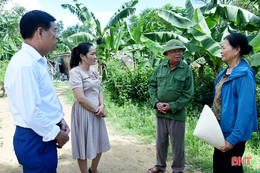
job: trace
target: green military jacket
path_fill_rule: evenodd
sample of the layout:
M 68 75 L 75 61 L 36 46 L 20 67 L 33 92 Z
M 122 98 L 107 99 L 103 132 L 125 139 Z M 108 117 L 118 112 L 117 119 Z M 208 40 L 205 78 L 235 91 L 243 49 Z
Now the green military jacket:
M 156 109 L 156 103 L 161 102 L 169 103 L 171 110 L 165 114 L 162 113 L 157 110 L 156 116 L 158 116 L 181 121 L 185 121 L 186 106 L 193 96 L 194 90 L 193 76 L 192 71 L 188 65 L 181 60 L 171 71 L 168 60 L 162 63 L 155 69 L 152 78 L 149 83 L 149 90 L 152 104 Z

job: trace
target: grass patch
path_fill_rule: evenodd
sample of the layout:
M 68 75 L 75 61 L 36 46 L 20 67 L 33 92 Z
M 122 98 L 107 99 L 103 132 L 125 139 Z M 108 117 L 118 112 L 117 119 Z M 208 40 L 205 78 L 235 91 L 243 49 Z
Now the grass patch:
M 141 139 L 145 143 L 155 143 L 156 137 L 156 127 L 155 112 L 149 105 L 145 106 L 141 106 L 135 105 L 128 103 L 122 106 L 117 105 L 111 101 L 109 95 L 104 92 L 104 96 L 105 100 L 107 116 L 106 120 L 116 131 L 126 135 L 132 135 L 136 136 Z M 208 173 L 212 172 L 212 167 L 213 147 L 202 141 L 193 135 L 194 130 L 199 117 L 187 117 L 186 121 L 185 144 L 185 150 L 186 164 L 193 165 L 194 168 L 198 168 L 204 172 Z M 249 173 L 260 173 L 260 151 L 259 147 L 260 139 L 259 133 L 253 133 L 252 138 L 246 144 L 246 150 L 243 156 L 251 156 L 252 158 L 250 161 L 250 166 L 244 166 L 244 172 Z M 71 104 L 75 101 L 71 89 L 69 89 L 65 92 L 65 96 L 68 98 L 68 102 Z M 193 111 L 192 114 L 195 115 L 200 115 L 200 112 Z M 169 146 L 169 155 L 168 159 L 171 159 L 171 149 Z M 194 172 L 193 168 L 186 168 L 190 172 Z
M 68 104 L 73 104 L 74 102 L 74 98 L 75 100 L 74 95 L 72 91 L 71 88 L 68 88 L 64 93 L 64 95 Z
M 55 87 L 62 86 L 68 86 L 68 81 L 55 81 L 53 82 Z
M 150 143 L 155 142 L 156 136 L 156 130 L 155 117 L 154 110 L 153 110 L 147 106 L 140 107 L 132 104 L 126 104 L 120 107 L 114 103 L 109 101 L 109 97 L 105 94 L 106 111 L 107 115 L 107 120 L 112 126 L 115 130 L 120 132 L 124 134 L 136 135 L 145 143 Z
M 186 163 L 188 163 L 206 172 L 212 172 L 213 162 L 213 154 L 214 150 L 213 147 L 198 138 L 194 136 L 193 137 L 193 132 L 196 126 L 198 119 L 197 117 L 188 117 L 186 120 L 185 142 L 185 151 Z M 259 173 L 260 171 L 260 150 L 259 145 L 260 139 L 259 132 L 257 133 L 253 133 L 252 136 L 251 140 L 247 141 L 244 156 L 251 156 L 252 158 L 250 161 L 250 165 L 243 166 L 244 172 L 249 173 Z M 201 113 L 197 113 L 198 115 Z
M 198 118 L 191 117 L 187 117 L 186 121 L 185 140 L 185 155 L 186 163 L 190 164 L 206 172 L 212 172 L 212 161 L 213 151 L 213 147 L 202 141 L 198 138 L 193 135 L 194 129 L 195 129 Z

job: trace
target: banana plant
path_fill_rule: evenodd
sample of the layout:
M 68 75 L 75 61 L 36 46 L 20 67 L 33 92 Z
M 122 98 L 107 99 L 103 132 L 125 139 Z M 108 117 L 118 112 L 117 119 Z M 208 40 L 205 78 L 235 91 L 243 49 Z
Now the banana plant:
M 260 33 L 258 33 L 258 35 L 248 43 L 252 46 L 253 46 L 253 51 L 256 53 L 252 55 L 245 59 L 249 65 L 253 67 L 257 74 L 260 70 Z
M 22 43 L 22 39 L 19 33 L 19 21 L 21 16 L 25 10 L 23 7 L 18 6 L 8 11 L 7 10 L 3 10 L 1 11 L 0 22 L 0 36 L 2 40 L 1 39 L 0 46 L 0 60 L 8 59 L 9 60 L 19 49 Z
M 74 43 L 78 43 L 86 41 L 92 42 L 91 41 L 95 40 L 95 37 L 92 35 L 88 33 L 84 32 L 81 32 L 74 34 L 70 36 L 67 38 L 69 42 Z
M 72 41 L 87 41 L 92 42 L 96 40 L 100 42 L 106 46 L 102 46 L 107 50 L 103 50 L 106 52 L 113 50 L 113 51 L 117 51 L 120 44 L 120 41 L 126 29 L 125 23 L 122 23 L 123 19 L 134 13 L 136 9 L 134 7 L 138 2 L 138 0 L 132 0 L 123 4 L 114 14 L 109 21 L 106 26 L 102 32 L 99 20 L 95 17 L 94 13 L 90 12 L 89 11 L 87 7 L 82 3 L 78 2 L 78 0 L 73 0 L 75 4 L 76 5 L 66 4 L 62 4 L 62 8 L 69 9 L 71 13 L 77 15 L 78 19 L 82 22 L 83 25 L 89 26 L 93 29 L 91 33 L 77 33 L 76 35 L 72 35 L 69 39 Z M 109 56 L 109 54 L 106 55 Z
M 99 59 L 99 70 L 102 74 L 102 66 L 101 64 L 106 62 L 106 61 L 110 56 L 111 52 L 117 52 L 117 51 L 122 43 L 122 38 L 127 32 L 127 23 L 122 21 L 127 17 L 135 12 L 136 9 L 134 7 L 138 2 L 138 0 L 131 0 L 123 4 L 114 14 L 109 21 L 106 26 L 102 31 L 101 27 L 100 22 L 95 16 L 93 12 L 89 12 L 88 8 L 81 3 L 77 0 L 73 0 L 76 6 L 69 4 L 62 4 L 62 8 L 69 9 L 71 13 L 76 15 L 81 22 L 86 26 L 90 26 L 92 33 L 78 33 L 73 35 L 69 37 L 69 40 L 74 42 L 74 44 L 78 44 L 80 42 L 85 41 L 92 42 L 96 41 L 97 47 L 97 52 Z
M 224 37 L 233 32 L 243 32 L 248 38 L 252 38 L 251 44 L 254 46 L 254 53 L 259 52 L 259 40 L 260 42 L 259 34 L 256 36 L 259 31 L 260 18 L 248 11 L 241 8 L 229 5 L 218 4 L 216 0 L 212 0 L 210 4 L 199 8 L 195 8 L 190 0 L 186 0 L 187 17 L 180 16 L 179 14 L 166 10 L 159 10 L 157 15 L 176 28 L 175 32 L 170 32 L 147 33 L 143 34 L 142 38 L 146 43 L 148 38 L 150 43 L 145 45 L 152 51 L 157 48 L 156 42 L 159 40 L 162 44 L 173 38 L 178 39 L 184 43 L 188 50 L 187 55 L 189 56 L 193 56 L 193 62 L 203 56 L 208 62 L 210 61 L 213 66 L 216 76 L 217 76 L 223 64 L 219 57 L 220 57 L 221 43 Z M 257 54 L 252 58 L 248 58 L 248 60 L 252 66 L 258 66 Z M 182 38 L 186 36 L 186 40 Z
M 93 13 L 89 12 L 89 11 L 85 5 L 84 7 L 84 4 L 79 2 L 78 0 L 74 0 L 72 1 L 76 4 L 75 5 L 69 4 L 61 4 L 62 8 L 67 9 L 69 9 L 72 14 L 76 15 L 78 19 L 82 22 L 82 24 L 90 28 L 92 32 L 90 33 L 82 33 L 73 35 L 69 40 L 74 43 L 77 44 L 79 40 L 82 41 L 82 40 L 86 41 L 91 42 L 97 37 L 101 34 L 100 24 L 99 20 L 98 23 Z M 85 39 L 80 38 L 81 36 Z M 91 35 L 93 36 L 90 36 Z M 74 41 L 76 42 L 73 42 Z
M 162 45 L 161 47 L 161 43 L 168 39 L 178 37 L 184 41 L 188 40 L 184 37 L 174 33 L 175 29 L 169 24 L 159 17 L 157 13 L 158 9 L 145 9 L 140 15 L 140 17 L 134 17 L 130 26 L 131 28 L 131 33 L 128 40 L 126 50 L 129 50 L 133 48 L 131 45 L 141 45 L 144 47 L 141 49 L 136 49 L 134 56 L 137 60 L 138 65 L 143 65 L 151 67 L 155 67 L 161 60 L 167 58 L 161 54 L 164 49 Z M 186 15 L 184 9 L 178 7 L 174 8 L 167 4 L 159 9 L 169 9 L 179 14 Z M 122 50 L 121 52 L 127 53 Z

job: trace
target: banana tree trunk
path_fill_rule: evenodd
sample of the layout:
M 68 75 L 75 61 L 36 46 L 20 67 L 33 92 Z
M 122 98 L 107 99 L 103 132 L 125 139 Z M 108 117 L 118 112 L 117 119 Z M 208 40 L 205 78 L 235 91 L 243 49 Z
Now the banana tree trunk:
M 204 65 L 200 65 L 202 66 L 199 68 L 199 83 L 200 85 L 203 84 L 204 70 Z
M 100 46 L 98 46 L 98 52 L 97 50 L 98 56 L 98 70 L 101 77 L 101 79 L 100 79 L 102 83 L 102 64 L 100 60 Z
M 221 67 L 220 65 L 214 65 L 215 81 L 216 80 L 220 71 Z

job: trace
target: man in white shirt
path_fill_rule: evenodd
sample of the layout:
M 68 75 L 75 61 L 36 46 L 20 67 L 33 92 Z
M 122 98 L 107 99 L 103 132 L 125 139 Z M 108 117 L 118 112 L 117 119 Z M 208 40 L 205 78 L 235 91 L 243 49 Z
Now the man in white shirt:
M 56 49 L 58 36 L 56 32 L 55 18 L 46 12 L 35 10 L 26 13 L 21 19 L 20 24 L 20 31 L 24 41 L 21 50 L 16 53 L 12 58 L 7 68 L 4 83 L 8 98 L 9 105 L 13 118 L 16 129 L 13 142 L 15 153 L 19 162 L 23 167 L 23 171 L 33 173 L 31 172 L 51 173 L 56 172 L 57 164 L 57 150 L 56 146 L 60 148 L 69 140 L 69 135 L 70 130 L 67 124 L 63 118 L 64 116 L 63 110 L 54 88 L 52 80 L 47 67 L 47 61 L 44 55 Z

